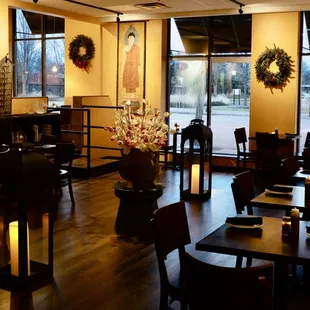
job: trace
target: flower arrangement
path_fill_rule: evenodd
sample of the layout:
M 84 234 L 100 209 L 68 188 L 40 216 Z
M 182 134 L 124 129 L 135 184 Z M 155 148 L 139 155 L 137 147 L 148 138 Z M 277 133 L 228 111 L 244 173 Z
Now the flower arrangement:
M 159 151 L 162 147 L 166 146 L 167 141 L 168 125 L 164 122 L 169 115 L 168 111 L 164 113 L 164 118 L 161 117 L 160 109 L 152 109 L 151 106 L 147 100 L 143 99 L 142 107 L 135 112 L 130 101 L 125 102 L 123 109 L 116 111 L 116 116 L 115 127 L 105 127 L 104 129 L 111 132 L 113 134 L 111 138 L 112 141 L 116 141 L 118 145 L 122 147 L 124 151 L 124 154 L 128 154 L 132 149 L 139 149 L 143 152 L 150 151 L 155 152 Z

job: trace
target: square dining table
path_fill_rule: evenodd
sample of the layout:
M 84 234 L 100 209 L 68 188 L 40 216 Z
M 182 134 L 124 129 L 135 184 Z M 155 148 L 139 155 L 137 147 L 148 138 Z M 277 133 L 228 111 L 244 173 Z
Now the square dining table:
M 301 169 L 296 172 L 296 173 L 292 175 L 292 178 L 295 180 L 299 180 L 303 181 L 308 177 L 310 177 L 310 170 L 306 169 L 308 170 Z
M 249 206 L 256 207 L 285 210 L 288 216 L 292 208 L 298 208 L 302 213 L 305 208 L 304 203 L 305 195 L 305 191 L 304 187 L 300 186 L 289 186 L 276 184 L 276 185 L 294 188 L 290 194 L 284 193 L 277 195 L 269 194 L 265 191 L 254 198 L 250 201 Z
M 283 221 L 279 218 L 263 217 L 263 224 L 261 228 L 245 229 L 230 227 L 226 224 L 224 224 L 201 240 L 196 243 L 196 250 L 232 255 L 249 257 L 273 261 L 275 268 L 275 284 L 274 289 L 275 310 L 281 309 L 285 310 L 285 290 L 284 286 L 285 280 L 285 274 L 283 271 L 288 264 L 295 264 L 310 265 L 310 238 L 306 233 L 306 227 L 310 222 L 300 221 L 300 230 L 299 237 L 293 240 L 283 238 L 281 231 Z

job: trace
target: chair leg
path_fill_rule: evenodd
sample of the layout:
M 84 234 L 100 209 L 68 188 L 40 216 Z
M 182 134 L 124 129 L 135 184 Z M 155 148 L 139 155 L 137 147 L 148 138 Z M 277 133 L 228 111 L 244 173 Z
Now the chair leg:
M 70 177 L 68 180 L 68 184 L 70 196 L 71 201 L 72 205 L 75 205 L 75 202 L 73 194 L 72 181 Z
M 160 303 L 159 310 L 169 310 L 168 301 L 168 294 L 166 294 L 162 292 L 161 291 L 160 298 Z
M 243 257 L 239 255 L 239 256 L 236 257 L 236 266 L 235 264 L 236 268 L 241 268 L 242 266 Z
M 236 167 L 238 172 L 239 170 L 240 162 L 240 158 L 237 154 Z
M 243 159 L 243 169 L 246 170 L 246 156 L 244 156 Z
M 252 265 L 252 257 L 247 257 L 246 263 L 246 267 L 251 267 Z

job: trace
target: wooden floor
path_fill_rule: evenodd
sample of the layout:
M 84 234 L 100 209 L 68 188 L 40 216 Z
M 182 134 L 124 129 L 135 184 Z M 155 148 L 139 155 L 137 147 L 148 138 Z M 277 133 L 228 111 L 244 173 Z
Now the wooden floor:
M 32 294 L 12 295 L 8 292 L 0 291 L 0 310 L 15 309 L 21 310 L 36 309 L 44 310 L 61 309 L 144 310 L 158 309 L 159 293 L 159 279 L 156 259 L 153 245 L 140 243 L 136 239 L 126 240 L 119 239 L 113 230 L 118 208 L 118 199 L 114 196 L 113 186 L 120 178 L 117 173 L 94 178 L 74 181 L 74 191 L 76 203 L 75 211 L 71 211 L 71 205 L 68 193 L 65 189 L 60 205 L 54 231 L 54 268 L 55 272 L 53 284 L 36 291 Z M 192 202 L 186 204 L 192 243 L 187 249 L 193 255 L 209 262 L 227 266 L 235 265 L 235 257 L 199 252 L 194 250 L 195 242 L 223 224 L 226 217 L 235 215 L 235 211 L 230 186 L 233 174 L 219 173 L 214 173 L 211 199 L 205 203 Z M 165 186 L 164 194 L 158 201 L 159 207 L 179 200 L 179 172 L 169 170 L 162 173 L 159 179 Z M 304 295 L 298 295 L 290 309 L 308 309 L 310 305 Z M 172 276 L 177 272 L 176 265 L 176 256 L 172 255 L 167 262 L 169 272 Z M 276 214 L 269 212 L 270 216 L 281 216 L 280 211 Z M 173 303 L 173 309 L 179 309 L 178 303 Z

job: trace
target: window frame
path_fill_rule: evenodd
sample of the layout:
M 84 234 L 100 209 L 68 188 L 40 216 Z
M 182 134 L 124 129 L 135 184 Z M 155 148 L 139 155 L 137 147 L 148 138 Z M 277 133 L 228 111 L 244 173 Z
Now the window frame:
M 64 36 L 47 37 L 47 19 L 50 15 L 45 15 L 38 13 L 34 14 L 40 15 L 41 29 L 41 38 L 17 38 L 17 34 L 16 15 L 17 10 L 26 11 L 21 9 L 12 9 L 12 43 L 13 41 L 12 51 L 14 62 L 16 58 L 16 42 L 23 41 L 41 41 L 41 97 L 47 97 L 46 72 L 46 41 L 51 40 L 56 40 L 58 39 L 65 40 L 65 31 L 63 35 Z M 17 85 L 16 70 L 13 70 L 13 96 L 17 98 Z M 64 88 L 65 86 L 65 78 L 64 80 Z M 59 18 L 61 17 L 56 17 Z
M 170 17 L 167 29 L 168 33 L 167 56 L 168 54 L 167 61 L 167 84 L 166 91 L 167 89 L 166 102 L 166 110 L 170 112 L 170 90 L 171 92 L 170 83 L 170 74 L 169 70 L 170 66 L 169 65 L 171 60 L 184 59 L 192 59 L 199 58 L 207 60 L 207 91 L 206 114 L 206 126 L 210 126 L 212 128 L 211 124 L 212 124 L 211 114 L 212 102 L 212 59 L 217 58 L 238 58 L 242 57 L 243 58 L 247 58 L 251 59 L 252 52 L 242 53 L 229 53 L 217 54 L 213 52 L 213 42 L 212 37 L 209 41 L 208 48 L 208 54 L 201 54 L 197 55 L 193 54 L 183 55 L 171 55 L 170 43 L 171 43 L 171 19 Z M 230 153 L 215 153 L 213 154 L 224 156 L 230 156 L 236 154 Z

